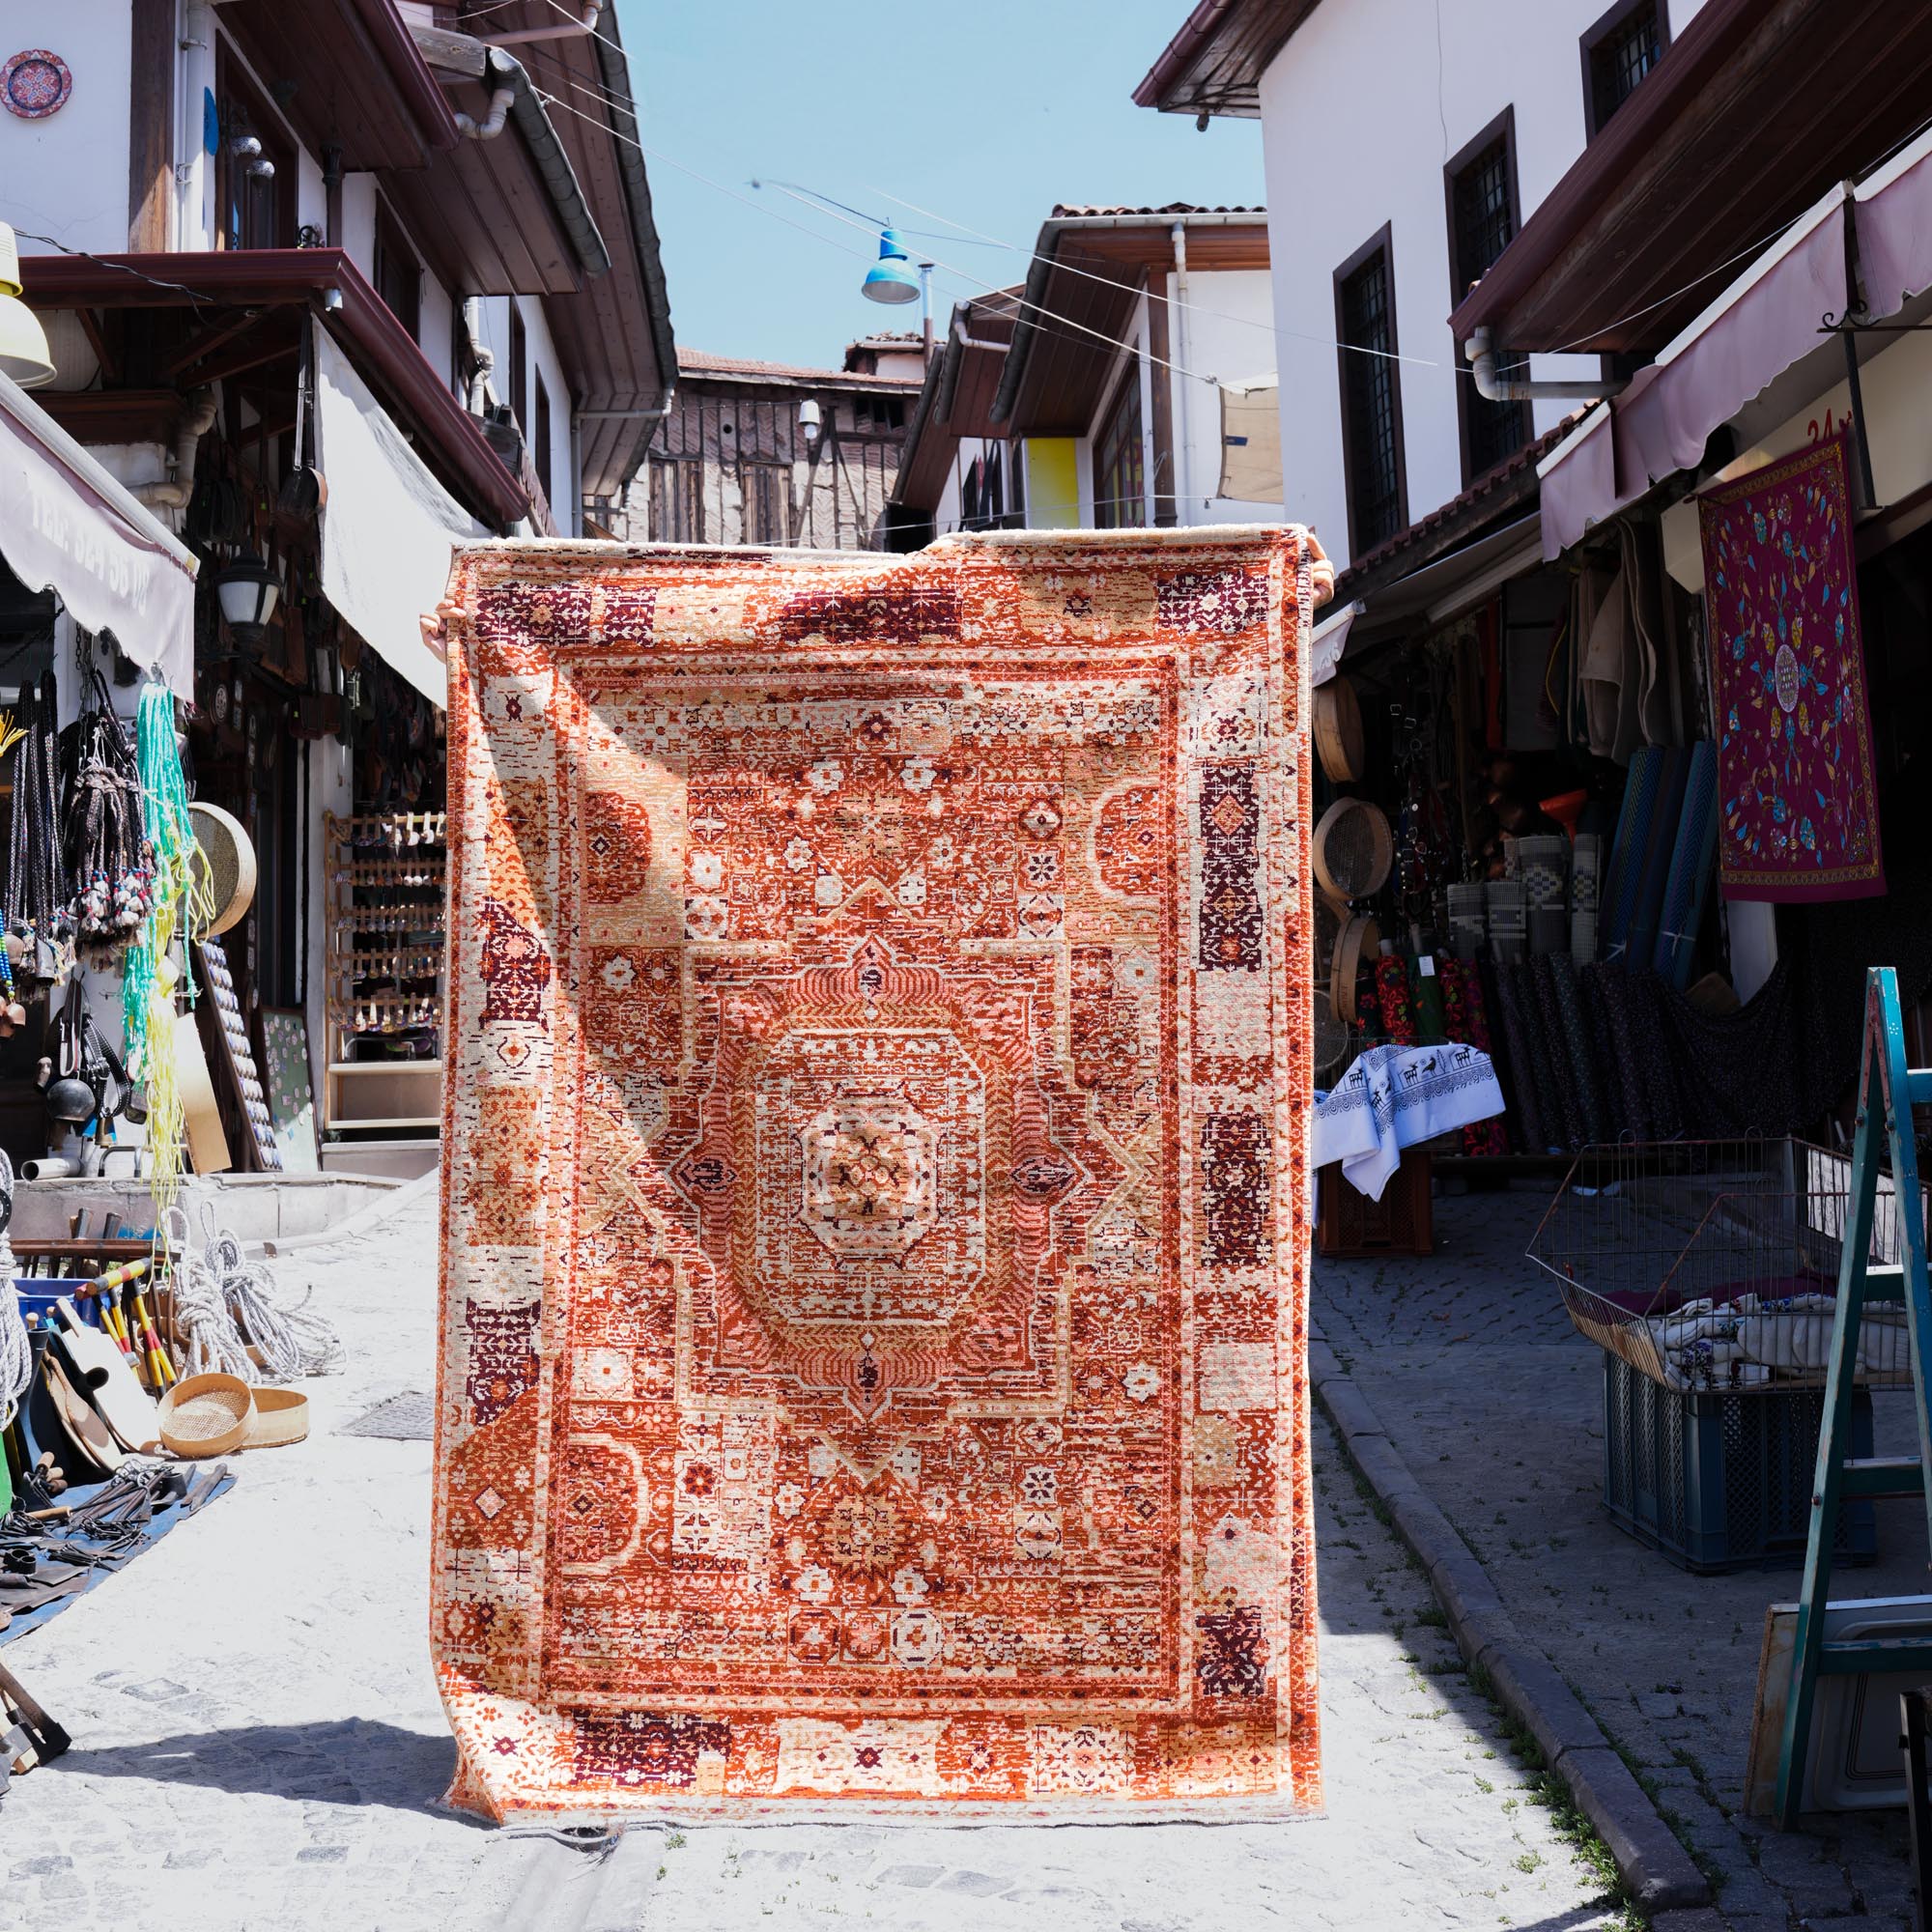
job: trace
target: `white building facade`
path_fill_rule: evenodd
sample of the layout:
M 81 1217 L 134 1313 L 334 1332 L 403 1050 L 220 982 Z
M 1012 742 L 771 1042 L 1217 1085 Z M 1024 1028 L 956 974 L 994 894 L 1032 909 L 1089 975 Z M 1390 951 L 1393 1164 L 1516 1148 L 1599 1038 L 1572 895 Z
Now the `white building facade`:
M 1196 114 L 1259 114 L 1263 126 L 1287 518 L 1312 525 L 1338 564 L 1349 562 L 1454 497 L 1509 452 L 1553 426 L 1575 404 L 1545 400 L 1511 411 L 1482 404 L 1446 317 L 1702 4 L 1696 0 L 1236 0 L 1206 30 L 1190 19 L 1135 96 L 1142 104 Z M 1597 356 L 1535 355 L 1526 369 L 1532 378 L 1586 380 L 1600 371 Z

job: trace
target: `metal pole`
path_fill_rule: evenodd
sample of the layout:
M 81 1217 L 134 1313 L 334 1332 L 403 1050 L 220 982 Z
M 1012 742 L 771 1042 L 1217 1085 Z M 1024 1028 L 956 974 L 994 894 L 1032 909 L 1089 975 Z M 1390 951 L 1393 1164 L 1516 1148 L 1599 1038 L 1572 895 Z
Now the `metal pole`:
M 930 261 L 919 263 L 922 313 L 923 367 L 929 367 L 933 355 L 934 344 L 931 300 L 931 275 L 935 265 Z
M 1862 399 L 1856 332 L 1847 325 L 1841 335 L 1846 366 L 1850 404 L 1851 433 L 1863 506 L 1868 512 L 1880 507 L 1872 469 Z M 1864 304 L 1858 281 L 1858 244 L 1855 213 L 1856 205 L 1851 183 L 1844 185 L 1843 222 L 1845 289 L 1845 323 L 1849 325 L 1853 311 L 1863 312 Z

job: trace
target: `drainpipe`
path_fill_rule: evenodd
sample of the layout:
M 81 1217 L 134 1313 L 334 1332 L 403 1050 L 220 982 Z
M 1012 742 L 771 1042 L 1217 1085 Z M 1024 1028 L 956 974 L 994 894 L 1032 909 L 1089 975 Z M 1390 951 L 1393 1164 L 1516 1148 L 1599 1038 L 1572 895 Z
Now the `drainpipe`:
M 1491 327 L 1479 327 L 1465 343 L 1465 354 L 1472 366 L 1476 390 L 1484 399 L 1495 402 L 1549 400 L 1603 400 L 1620 393 L 1628 384 L 1628 378 L 1595 378 L 1567 381 L 1534 381 L 1499 378 L 1496 373 L 1496 358 Z
M 676 395 L 675 388 L 664 391 L 664 403 L 662 407 L 650 409 L 587 409 L 575 412 L 575 419 L 579 421 L 657 421 L 665 419 L 674 412 Z
M 594 35 L 603 10 L 602 0 L 585 0 L 581 18 L 561 25 L 515 31 L 483 37 L 491 45 L 526 44 Z
M 1189 309 L 1185 221 L 1176 219 L 1171 229 L 1174 257 L 1174 297 L 1170 308 L 1172 319 L 1170 368 L 1154 372 L 1155 379 L 1169 383 L 1174 400 L 1176 422 L 1176 466 L 1175 488 L 1178 505 L 1187 503 L 1189 513 L 1180 520 L 1191 523 L 1193 488 L 1188 402 L 1189 378 L 1179 373 L 1192 367 L 1188 331 Z
M 210 0 L 185 0 L 181 15 L 178 145 L 174 171 L 177 188 L 176 248 L 191 253 L 210 246 L 207 183 L 207 159 L 203 137 L 204 96 L 213 90 L 215 75 L 213 16 Z
M 482 141 L 494 139 L 501 133 L 518 94 L 519 66 L 512 56 L 497 52 L 493 47 L 486 64 L 493 90 L 485 119 L 479 122 L 464 111 L 456 110 L 453 117 L 464 138 Z
M 481 334 L 482 297 L 471 295 L 463 299 L 460 312 L 473 372 L 469 380 L 468 405 L 470 412 L 479 416 L 497 403 L 493 384 L 494 352 L 484 344 Z
M 191 391 L 187 399 L 187 411 L 179 429 L 172 462 L 174 476 L 131 487 L 131 494 L 146 507 L 157 509 L 185 509 L 192 495 L 195 464 L 199 440 L 213 425 L 217 412 L 214 387 L 206 384 Z

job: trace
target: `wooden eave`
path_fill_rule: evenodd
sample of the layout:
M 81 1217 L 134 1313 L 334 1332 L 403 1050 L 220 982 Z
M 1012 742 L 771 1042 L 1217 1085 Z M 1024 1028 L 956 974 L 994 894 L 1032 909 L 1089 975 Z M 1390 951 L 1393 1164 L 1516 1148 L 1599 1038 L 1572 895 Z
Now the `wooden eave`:
M 1144 224 L 1047 223 L 1037 252 L 1049 258 L 1043 273 L 1031 277 L 1020 310 L 1011 355 L 1020 359 L 1009 409 L 995 434 L 1044 436 L 1088 433 L 1137 299 L 1148 282 L 1173 269 L 1172 221 L 1157 217 Z M 1266 268 L 1269 261 L 1264 218 L 1250 222 L 1187 226 L 1189 273 Z
M 944 346 L 932 367 L 903 448 L 892 501 L 928 513 L 937 508 L 960 440 L 967 437 L 1003 440 L 1010 432 L 1009 426 L 993 421 L 989 413 L 1006 358 L 998 348 L 984 345 L 1010 344 L 1016 321 L 1010 303 L 995 298 L 1003 305 L 992 310 L 976 302 L 960 304 Z M 969 340 L 958 339 L 962 328 Z
M 1449 321 L 1459 342 L 1487 326 L 1499 349 L 1516 352 L 1563 349 L 1650 356 L 1694 320 L 1746 257 L 1770 241 L 1839 181 L 1866 172 L 1921 128 L 1932 84 L 1932 8 L 1882 0 L 1710 0 L 1672 42 L 1662 60 L 1542 203 Z
M 83 311 L 99 316 L 117 310 L 194 309 L 204 324 L 201 349 L 174 373 L 183 389 L 220 374 L 239 374 L 293 353 L 292 322 L 304 308 L 317 312 L 376 394 L 415 435 L 415 450 L 452 492 L 489 524 L 503 527 L 526 516 L 529 499 L 414 341 L 342 249 L 318 248 L 89 256 L 28 256 L 21 259 L 24 297 L 33 308 Z M 332 291 L 340 306 L 326 311 L 321 304 Z
M 173 438 L 185 408 L 183 394 L 175 388 L 108 389 L 74 391 L 40 389 L 33 398 L 67 433 L 85 445 L 170 441 Z
M 462 140 L 420 171 L 390 175 L 384 184 L 414 241 L 441 281 L 460 295 L 563 294 L 577 291 L 582 277 L 555 207 L 514 119 L 489 141 Z M 448 101 L 480 122 L 489 110 L 489 90 L 482 82 L 440 75 Z
M 420 169 L 433 155 L 455 148 L 461 137 L 451 109 L 417 48 L 394 0 L 225 0 L 217 15 L 311 153 L 338 146 L 347 170 Z
M 606 74 L 610 51 L 586 35 L 509 45 L 545 96 L 549 112 L 611 257 L 609 272 L 548 297 L 545 314 L 577 408 L 594 412 L 646 412 L 659 407 L 676 373 L 665 365 L 671 339 L 648 203 L 639 211 L 628 182 Z M 581 457 L 586 496 L 615 496 L 634 471 L 657 419 L 641 413 L 626 417 L 584 420 L 581 426 Z M 562 15 L 548 0 L 524 0 L 488 14 L 488 34 L 558 26 Z M 614 10 L 606 8 L 597 32 L 614 42 L 617 36 Z
M 1314 11 L 1319 0 L 1202 0 L 1132 95 L 1136 104 L 1171 113 L 1258 118 L 1260 78 L 1290 38 Z

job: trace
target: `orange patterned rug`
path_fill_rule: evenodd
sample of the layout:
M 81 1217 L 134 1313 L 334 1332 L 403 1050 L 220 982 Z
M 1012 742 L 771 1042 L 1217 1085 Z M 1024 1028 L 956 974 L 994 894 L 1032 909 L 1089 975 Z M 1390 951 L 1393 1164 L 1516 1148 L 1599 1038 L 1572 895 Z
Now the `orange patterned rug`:
M 1297 530 L 964 538 L 906 556 L 517 544 L 465 552 L 451 589 L 452 949 L 433 1645 L 462 1760 L 453 1799 L 492 1816 L 1201 1818 L 1289 1814 L 1320 1804 L 1305 1344 L 1308 1009 L 1306 646 L 1314 542 Z

